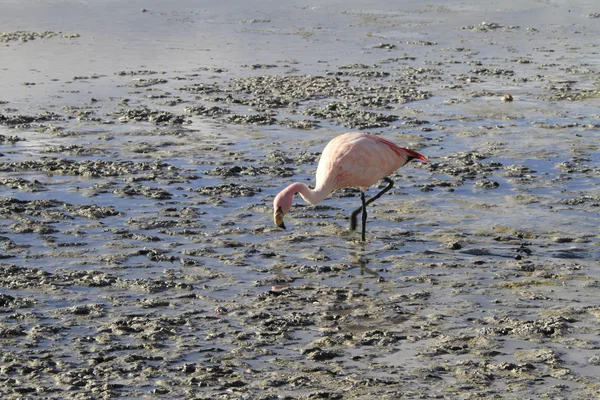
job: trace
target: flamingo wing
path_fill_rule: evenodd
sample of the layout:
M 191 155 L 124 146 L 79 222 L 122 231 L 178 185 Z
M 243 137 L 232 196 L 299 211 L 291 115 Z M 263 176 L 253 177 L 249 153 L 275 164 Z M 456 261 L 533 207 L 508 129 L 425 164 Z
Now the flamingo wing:
M 386 139 L 379 136 L 373 135 L 368 135 L 373 139 L 387 146 L 399 156 L 406 160 L 401 166 L 402 166 L 412 159 L 418 159 L 424 163 L 428 163 L 430 161 L 426 157 L 419 153 L 410 149 L 401 147 Z
M 331 191 L 344 187 L 359 187 L 363 190 L 372 185 L 402 166 L 415 157 L 426 162 L 428 161 L 425 157 L 414 151 L 400 147 L 389 141 L 378 136 L 364 133 L 348 133 L 337 137 L 328 143 L 323 152 L 317 168 L 316 179 L 316 189 L 323 188 Z

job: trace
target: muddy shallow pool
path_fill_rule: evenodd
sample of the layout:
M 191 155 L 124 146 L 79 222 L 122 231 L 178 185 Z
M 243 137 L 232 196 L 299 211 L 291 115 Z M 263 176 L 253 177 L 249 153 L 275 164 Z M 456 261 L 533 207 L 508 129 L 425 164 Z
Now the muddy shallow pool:
M 600 392 L 600 273 L 599 260 L 600 154 L 599 7 L 591 0 L 575 6 L 567 2 L 510 1 L 483 6 L 477 2 L 407 2 L 401 7 L 392 1 L 312 3 L 261 1 L 253 5 L 182 1 L 173 3 L 100 1 L 3 2 L 0 40 L 0 396 L 7 399 L 169 398 L 198 399 L 595 398 Z M 342 189 L 315 207 L 297 200 L 283 231 L 272 225 L 273 196 L 294 180 L 312 184 L 321 150 L 330 139 L 349 130 L 376 133 L 427 155 L 431 164 L 410 163 L 392 175 L 397 186 L 370 207 L 366 242 L 348 228 L 348 214 L 359 205 L 358 189 Z

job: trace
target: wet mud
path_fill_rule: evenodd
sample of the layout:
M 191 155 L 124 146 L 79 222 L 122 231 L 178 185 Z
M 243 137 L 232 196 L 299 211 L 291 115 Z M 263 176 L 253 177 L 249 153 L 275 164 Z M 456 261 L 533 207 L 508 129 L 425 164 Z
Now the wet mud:
M 136 13 L 162 23 L 222 25 L 253 43 L 272 40 L 274 56 L 222 62 L 200 58 L 193 67 L 161 70 L 154 65 L 105 66 L 100 71 L 82 68 L 65 81 L 32 74 L 0 95 L 0 397 L 8 399 L 166 398 L 179 399 L 352 399 L 445 398 L 451 399 L 596 398 L 600 392 L 599 220 L 600 194 L 600 90 L 598 76 L 597 12 L 585 5 L 568 10 L 560 5 L 534 5 L 556 20 L 529 20 L 528 9 L 493 11 L 499 22 L 477 20 L 468 6 L 445 4 L 412 6 L 406 10 L 364 9 L 360 6 L 319 10 L 332 19 L 326 22 L 303 6 L 290 6 L 290 12 L 306 16 L 292 29 L 280 11 L 264 8 L 265 17 L 229 21 L 204 19 L 200 13 L 137 7 Z M 350 212 L 359 205 L 358 189 L 341 189 L 314 207 L 297 199 L 283 231 L 272 225 L 273 196 L 294 180 L 312 184 L 320 152 L 329 139 L 350 129 L 377 133 L 429 156 L 430 164 L 411 163 L 390 176 L 397 186 L 370 207 L 366 242 L 348 228 Z M 86 42 L 86 31 L 66 34 L 33 28 L 0 33 L 1 52 L 26 55 L 30 46 L 53 46 L 59 56 Z M 300 39 L 318 58 L 289 57 L 284 43 Z M 476 17 L 490 17 L 485 10 L 475 9 Z

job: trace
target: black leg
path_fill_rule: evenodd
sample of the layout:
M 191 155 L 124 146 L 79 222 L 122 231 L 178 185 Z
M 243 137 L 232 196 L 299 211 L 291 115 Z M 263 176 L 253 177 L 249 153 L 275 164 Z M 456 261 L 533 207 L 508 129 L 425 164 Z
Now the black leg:
M 387 177 L 386 177 L 382 179 L 389 183 L 388 184 L 385 188 L 381 190 L 378 194 L 366 201 L 366 205 L 370 204 L 375 200 L 381 197 L 381 196 L 392 188 L 394 184 L 394 181 Z
M 350 219 L 350 230 L 354 231 L 356 230 L 357 222 L 357 216 L 360 211 L 362 211 L 362 204 L 361 207 L 358 208 L 352 212 Z
M 389 184 L 377 194 L 365 202 L 363 200 L 363 205 L 352 212 L 350 219 L 350 229 L 354 231 L 357 225 L 357 217 L 358 213 L 362 211 L 364 207 L 370 204 L 375 200 L 379 198 L 393 187 L 394 183 L 395 182 L 388 177 L 382 178 Z M 361 192 L 361 198 L 364 198 L 364 193 Z M 365 214 L 363 212 L 363 218 L 366 218 Z M 363 232 L 364 230 L 364 224 L 363 222 Z M 363 235 L 364 238 L 364 232 Z
M 367 215 L 366 201 L 365 197 L 365 193 L 361 191 L 362 211 L 362 239 L 363 243 L 366 239 L 365 238 L 366 229 Z

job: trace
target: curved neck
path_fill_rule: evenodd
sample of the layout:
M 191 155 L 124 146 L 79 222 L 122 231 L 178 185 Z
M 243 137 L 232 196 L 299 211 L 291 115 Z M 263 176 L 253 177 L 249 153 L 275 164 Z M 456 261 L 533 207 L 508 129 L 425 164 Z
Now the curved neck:
M 300 182 L 296 182 L 288 186 L 285 190 L 289 192 L 293 196 L 294 193 L 299 193 L 302 198 L 307 202 L 311 204 L 317 204 L 324 200 L 332 192 L 322 188 L 315 190 L 310 189 L 306 184 Z

